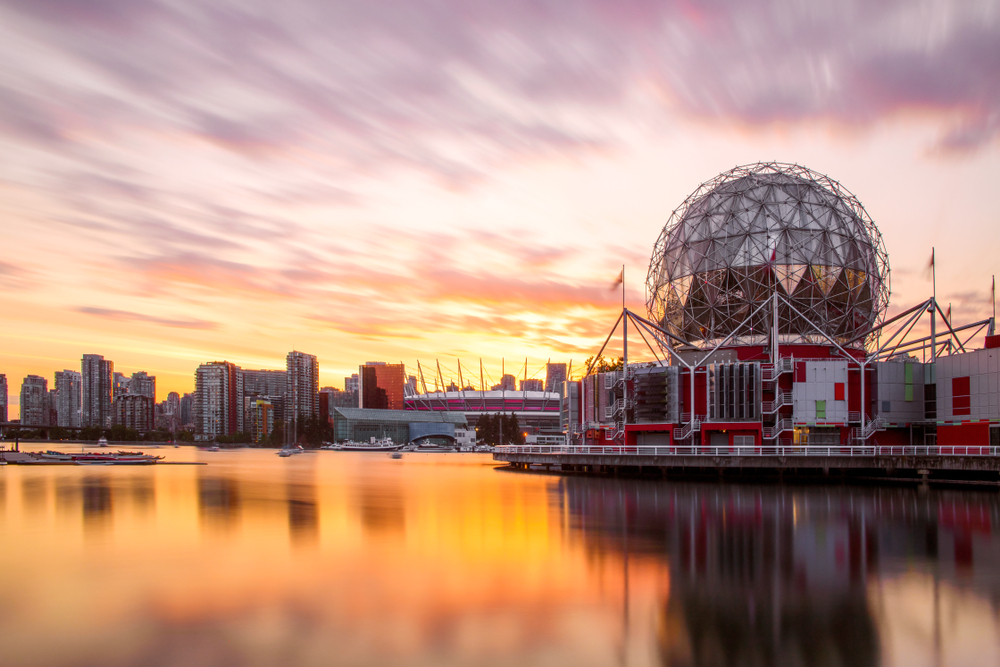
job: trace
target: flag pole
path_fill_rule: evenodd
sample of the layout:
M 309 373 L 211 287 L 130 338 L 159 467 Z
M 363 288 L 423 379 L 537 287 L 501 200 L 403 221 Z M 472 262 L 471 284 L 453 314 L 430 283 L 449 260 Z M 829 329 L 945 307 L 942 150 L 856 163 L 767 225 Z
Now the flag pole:
M 625 266 L 623 263 L 622 270 L 622 299 L 623 311 L 622 315 L 623 333 L 623 366 L 622 370 L 623 386 L 623 394 L 622 398 L 623 402 L 622 416 L 623 430 L 627 423 L 627 408 L 628 380 L 627 376 L 628 362 L 628 350 L 627 327 L 628 316 L 625 307 Z
M 931 320 L 931 341 L 932 345 L 931 354 L 931 363 L 935 364 L 937 355 L 936 344 L 936 316 L 937 312 L 936 293 L 936 275 L 935 248 L 932 247 L 931 269 L 932 273 L 932 297 Z
M 995 335 L 996 313 L 996 301 L 995 278 L 993 274 L 992 279 L 991 296 L 993 313 L 989 329 L 989 335 Z

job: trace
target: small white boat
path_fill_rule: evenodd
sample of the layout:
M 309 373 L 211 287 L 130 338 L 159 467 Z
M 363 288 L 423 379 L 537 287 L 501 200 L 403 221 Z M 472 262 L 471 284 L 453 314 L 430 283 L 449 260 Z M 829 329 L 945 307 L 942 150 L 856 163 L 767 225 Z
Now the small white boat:
M 101 437 L 100 439 L 99 437 L 98 443 L 97 443 L 99 447 L 107 447 L 108 445 L 108 441 L 105 437 Z
M 281 449 L 277 454 L 281 457 L 289 457 L 296 454 L 300 454 L 306 452 L 302 447 L 298 445 L 292 446 L 287 446 Z

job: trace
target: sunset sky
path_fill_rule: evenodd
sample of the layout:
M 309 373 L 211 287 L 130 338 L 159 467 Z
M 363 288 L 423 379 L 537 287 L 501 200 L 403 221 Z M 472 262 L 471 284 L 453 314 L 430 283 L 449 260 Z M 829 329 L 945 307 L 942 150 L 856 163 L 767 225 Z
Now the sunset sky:
M 158 397 L 191 390 L 198 363 L 226 359 L 247 368 L 281 368 L 291 348 L 318 355 L 322 385 L 338 385 L 365 360 L 400 362 L 483 363 L 498 382 L 501 360 L 536 371 L 549 359 L 579 363 L 597 350 L 617 314 L 621 296 L 608 289 L 624 263 L 629 307 L 644 312 L 646 274 L 652 245 L 670 214 L 700 183 L 737 165 L 766 160 L 799 163 L 838 180 L 859 198 L 884 235 L 891 266 L 891 313 L 928 298 L 932 287 L 924 272 L 933 245 L 937 250 L 939 299 L 962 321 L 990 315 L 990 276 L 1000 271 L 1000 2 L 933 0 L 831 2 L 588 0 L 383 0 L 372 2 L 221 0 L 0 0 L 0 373 L 7 374 L 13 419 L 22 377 L 79 367 L 82 353 L 104 354 L 123 373 L 145 370 L 158 378 Z

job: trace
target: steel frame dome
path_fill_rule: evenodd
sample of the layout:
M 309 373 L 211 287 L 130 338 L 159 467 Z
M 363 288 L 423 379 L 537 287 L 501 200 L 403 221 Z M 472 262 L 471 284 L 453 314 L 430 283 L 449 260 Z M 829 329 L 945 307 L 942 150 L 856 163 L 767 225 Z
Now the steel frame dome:
M 827 341 L 809 323 L 839 343 L 866 347 L 878 336 L 870 331 L 883 320 L 889 297 L 889 262 L 881 235 L 857 198 L 834 180 L 798 165 L 770 162 L 736 167 L 699 186 L 670 216 L 654 247 L 646 282 L 649 318 L 677 337 L 698 346 L 715 344 L 734 333 L 732 344 L 767 344 L 772 309 L 763 308 L 748 322 L 744 322 L 762 302 L 768 301 L 776 290 L 789 303 L 779 303 L 779 339 L 786 343 L 823 343 Z

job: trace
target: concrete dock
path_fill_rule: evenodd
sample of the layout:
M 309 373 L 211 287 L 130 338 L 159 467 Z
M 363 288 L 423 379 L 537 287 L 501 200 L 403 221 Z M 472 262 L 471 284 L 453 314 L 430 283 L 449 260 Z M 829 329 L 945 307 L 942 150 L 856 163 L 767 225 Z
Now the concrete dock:
M 793 477 L 820 477 L 966 483 L 1000 485 L 1000 452 L 994 447 L 774 447 L 767 448 L 695 447 L 498 447 L 494 460 L 510 463 L 514 469 L 526 470 L 533 469 L 584 474 L 623 474 L 669 476 L 711 476 L 728 478 Z

